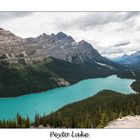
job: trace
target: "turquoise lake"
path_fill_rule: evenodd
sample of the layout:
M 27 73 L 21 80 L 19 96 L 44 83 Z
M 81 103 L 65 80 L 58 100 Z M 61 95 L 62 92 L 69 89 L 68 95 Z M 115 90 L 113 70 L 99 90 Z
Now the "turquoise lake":
M 23 116 L 27 116 L 28 115 L 32 120 L 34 117 L 35 113 L 39 113 L 41 115 L 45 114 L 49 114 L 50 112 L 55 111 L 67 104 L 72 103 L 76 101 L 78 101 L 94 95 L 98 92 L 102 90 L 108 89 L 128 94 L 136 92 L 134 91 L 130 88 L 130 84 L 135 80 L 127 79 L 123 79 L 119 78 L 115 75 L 113 75 L 105 78 L 98 78 L 83 80 L 78 83 L 75 84 L 67 87 L 58 88 L 50 90 L 46 92 L 42 92 L 37 94 L 32 94 L 11 98 L 0 98 L 0 120 L 3 119 L 12 119 L 16 117 L 17 112 Z

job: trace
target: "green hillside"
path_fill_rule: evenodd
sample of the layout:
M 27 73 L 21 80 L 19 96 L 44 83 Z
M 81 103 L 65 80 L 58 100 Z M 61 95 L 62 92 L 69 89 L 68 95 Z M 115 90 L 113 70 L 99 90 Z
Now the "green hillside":
M 107 76 L 113 73 L 111 70 L 107 69 L 103 69 L 97 70 L 97 68 L 96 68 L 69 63 L 65 61 L 59 60 L 52 58 L 47 58 L 42 61 L 31 63 L 33 64 L 26 64 L 22 63 L 14 64 L 0 64 L 0 97 L 12 97 L 30 93 L 34 93 L 42 91 L 45 91 L 53 88 L 67 85 L 68 83 L 72 84 L 77 82 L 83 79 L 96 77 L 100 77 Z M 59 84 L 62 83 L 64 84 Z
M 140 94 L 134 94 L 126 95 L 112 91 L 106 90 L 100 92 L 96 95 L 81 101 L 71 104 L 67 105 L 61 109 L 47 116 L 40 119 L 40 122 L 45 122 L 44 125 L 47 123 L 48 124 L 55 127 L 59 127 L 76 128 L 100 128 L 105 127 L 108 123 L 109 122 L 118 118 L 129 115 L 140 115 Z

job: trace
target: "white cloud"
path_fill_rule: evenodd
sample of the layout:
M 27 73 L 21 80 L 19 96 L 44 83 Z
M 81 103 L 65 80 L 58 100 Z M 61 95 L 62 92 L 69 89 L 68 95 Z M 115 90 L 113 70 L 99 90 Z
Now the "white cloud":
M 4 22 L 11 19 L 21 18 L 22 17 L 32 15 L 33 12 L 21 12 L 23 11 L 17 12 L 12 12 L 14 11 L 8 12 L 9 11 L 5 12 L 0 12 L 0 22 Z

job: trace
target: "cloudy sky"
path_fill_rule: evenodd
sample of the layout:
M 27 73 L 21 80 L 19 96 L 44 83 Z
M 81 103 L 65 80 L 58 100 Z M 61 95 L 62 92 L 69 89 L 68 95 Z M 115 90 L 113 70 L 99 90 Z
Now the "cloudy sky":
M 89 42 L 103 55 L 109 57 L 116 57 L 125 54 L 125 53 L 130 54 L 140 50 L 140 12 L 0 12 L 0 27 L 10 31 L 19 36 L 24 38 L 29 37 L 35 37 L 45 32 L 47 34 L 56 33 L 60 31 L 72 36 L 76 41 L 82 40 L 83 39 Z

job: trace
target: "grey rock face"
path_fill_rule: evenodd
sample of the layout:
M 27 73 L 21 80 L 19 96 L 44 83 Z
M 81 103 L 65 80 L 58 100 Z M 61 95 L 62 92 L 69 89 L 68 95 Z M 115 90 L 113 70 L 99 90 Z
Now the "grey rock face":
M 28 63 L 32 63 L 32 61 L 36 61 L 44 59 L 46 57 L 52 57 L 63 60 L 73 63 L 78 64 L 89 64 L 91 65 L 103 67 L 107 67 L 113 69 L 115 68 L 115 64 L 107 59 L 101 56 L 97 50 L 93 48 L 93 46 L 89 43 L 84 40 L 77 42 L 70 36 L 69 36 L 62 32 L 55 34 L 48 35 L 44 33 L 41 35 L 35 38 L 29 38 L 23 39 L 17 36 L 12 33 L 1 28 L 0 29 L 0 61 L 19 62 L 17 61 Z
M 39 47 L 37 44 L 33 43 L 26 43 L 25 40 L 15 35 L 9 31 L 5 30 L 1 28 L 0 29 L 0 62 L 3 61 L 15 62 L 17 63 L 21 59 L 26 61 L 28 58 L 29 62 L 28 60 L 29 63 L 32 59 L 35 59 L 40 56 L 37 56 L 36 50 L 40 48 Z
M 36 38 L 28 38 L 24 40 L 29 43 L 37 43 L 43 49 L 38 50 L 38 54 L 46 56 L 50 56 L 55 58 L 67 61 L 72 63 L 81 64 L 87 64 L 94 65 L 102 67 L 107 67 L 113 69 L 117 69 L 115 68 L 114 68 L 116 64 L 101 56 L 97 50 L 93 48 L 93 46 L 89 43 L 84 40 L 77 42 L 70 36 L 67 35 L 61 32 L 60 32 L 55 35 L 55 34 L 48 35 L 44 33 Z
M 85 58 L 90 59 L 94 57 L 92 56 L 97 57 L 97 56 L 101 57 L 100 55 L 90 44 L 83 40 L 77 43 L 71 36 L 67 36 L 67 35 L 61 32 L 60 32 L 55 35 L 56 34 L 47 35 L 44 33 L 36 38 L 31 38 L 33 39 L 29 41 L 31 42 L 35 42 L 39 45 L 43 47 L 42 48 L 40 51 L 40 54 L 44 53 L 45 54 L 49 56 L 51 56 L 59 59 L 66 60 L 70 62 L 78 63 L 82 63 L 87 60 Z M 26 41 L 27 43 L 29 40 L 29 38 L 27 38 Z
M 4 53 L 8 53 L 9 51 L 9 53 L 17 49 L 17 51 L 18 53 L 18 49 L 19 51 L 24 50 L 23 43 L 24 45 L 24 40 L 21 38 L 16 36 L 10 32 L 5 30 L 1 28 L 0 29 L 0 54 Z M 16 54 L 16 51 L 15 52 Z

